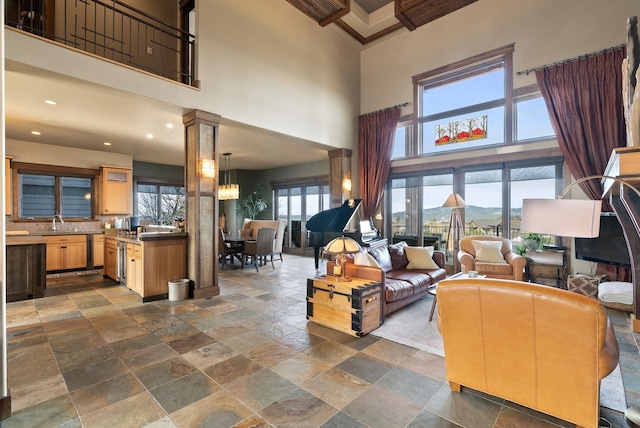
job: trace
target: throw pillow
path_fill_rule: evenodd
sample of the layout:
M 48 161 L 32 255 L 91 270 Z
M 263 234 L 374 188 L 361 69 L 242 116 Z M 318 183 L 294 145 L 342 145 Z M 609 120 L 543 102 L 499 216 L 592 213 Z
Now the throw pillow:
M 368 253 L 364 252 L 362 253 L 356 253 L 354 257 L 354 264 L 356 265 L 373 267 L 380 268 L 380 266 L 373 256 L 372 256 Z
M 434 247 L 405 247 L 405 252 L 409 261 L 406 269 L 439 269 L 439 266 L 434 262 L 432 258 Z
M 502 247 L 502 241 L 475 240 L 471 240 L 473 245 L 476 253 L 475 259 L 480 262 L 495 263 L 506 263 L 503 256 L 501 251 Z
M 407 246 L 407 242 L 401 241 L 395 244 L 388 245 L 388 249 L 392 264 L 393 270 L 401 269 L 406 267 L 408 263 L 408 260 L 404 250 Z

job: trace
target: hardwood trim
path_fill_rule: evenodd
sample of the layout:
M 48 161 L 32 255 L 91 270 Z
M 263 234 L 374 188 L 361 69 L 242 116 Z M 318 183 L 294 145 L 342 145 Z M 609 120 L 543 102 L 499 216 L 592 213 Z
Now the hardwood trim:
M 33 172 L 42 174 L 43 173 L 49 173 L 53 175 L 60 176 L 94 177 L 97 177 L 100 173 L 100 169 L 83 168 L 60 166 L 29 163 L 12 161 L 12 168 L 20 172 L 18 173 L 29 173 Z
M 318 176 L 283 180 L 273 181 L 270 183 L 272 188 L 287 188 L 292 187 L 296 185 L 321 184 L 329 184 L 329 174 Z
M 11 399 L 10 390 L 7 390 L 7 396 L 0 398 L 0 420 L 4 420 L 10 417 L 11 415 Z
M 511 53 L 513 53 L 515 44 L 512 43 L 492 50 L 484 53 L 478 54 L 468 58 L 419 74 L 412 77 L 412 81 L 416 83 L 428 78 L 447 73 L 461 68 L 497 57 Z
M 346 6 L 343 8 L 338 10 L 332 14 L 323 19 L 318 22 L 321 27 L 324 27 L 331 23 L 332 23 L 337 20 L 338 20 L 350 12 L 350 2 L 346 1 Z
M 334 23 L 340 28 L 360 43 L 364 45 L 379 39 L 399 30 L 406 28 L 402 23 L 397 23 L 390 26 L 382 30 L 367 37 L 363 36 L 350 26 L 341 19 L 337 19 Z
M 498 162 L 502 163 L 509 162 L 550 158 L 558 157 L 562 157 L 562 151 L 558 148 L 549 148 L 545 149 L 540 149 L 529 151 L 521 151 L 512 153 L 502 154 L 497 160 L 496 155 L 474 156 L 448 160 L 439 160 L 437 156 L 432 156 L 428 158 L 424 158 L 423 162 L 416 164 L 396 166 L 391 167 L 390 175 L 402 174 L 427 171 L 434 169 L 444 169 L 448 168 L 455 169 L 477 165 L 492 164 Z

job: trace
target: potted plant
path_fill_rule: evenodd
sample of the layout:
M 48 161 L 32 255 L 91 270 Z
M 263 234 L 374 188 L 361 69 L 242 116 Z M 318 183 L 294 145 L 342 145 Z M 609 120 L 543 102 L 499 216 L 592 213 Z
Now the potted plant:
M 535 251 L 542 251 L 543 244 L 542 243 L 542 236 L 537 233 L 525 233 L 521 235 L 522 240 L 521 244 L 517 245 L 515 249 L 516 253 L 522 256 L 525 256 L 528 250 Z
M 248 193 L 240 202 L 237 209 L 241 213 L 243 217 L 249 219 L 254 220 L 256 216 L 266 210 L 268 206 L 266 201 L 263 196 L 264 190 L 263 186 L 259 185 L 256 185 L 253 192 Z

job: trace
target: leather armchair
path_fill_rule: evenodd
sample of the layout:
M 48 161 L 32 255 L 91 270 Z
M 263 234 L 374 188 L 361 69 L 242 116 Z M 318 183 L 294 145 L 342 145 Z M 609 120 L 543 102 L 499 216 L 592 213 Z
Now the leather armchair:
M 490 236 L 468 236 L 460 240 L 460 249 L 457 256 L 461 264 L 463 273 L 470 271 L 477 271 L 479 275 L 484 275 L 491 278 L 508 279 L 519 281 L 523 281 L 524 269 L 527 263 L 525 258 L 512 251 L 512 245 L 511 241 L 505 238 Z M 489 262 L 477 259 L 476 249 L 473 244 L 473 240 L 480 241 L 500 241 L 502 245 L 500 252 L 505 262 Z
M 452 279 L 440 281 L 437 288 L 438 306 L 438 326 L 443 338 L 447 379 L 453 392 L 460 392 L 462 385 L 565 420 L 581 427 L 598 428 L 600 388 L 600 381 L 616 368 L 620 355 L 614 331 L 604 308 L 597 300 L 564 290 L 537 284 L 495 279 Z

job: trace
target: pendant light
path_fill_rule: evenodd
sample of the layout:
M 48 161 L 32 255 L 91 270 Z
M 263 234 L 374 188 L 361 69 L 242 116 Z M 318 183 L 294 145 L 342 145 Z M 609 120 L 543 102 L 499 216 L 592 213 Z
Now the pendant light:
M 219 186 L 219 200 L 230 200 L 239 198 L 239 185 L 231 183 L 230 176 L 230 157 L 232 153 L 224 153 L 223 155 L 225 159 L 225 166 L 224 183 Z

